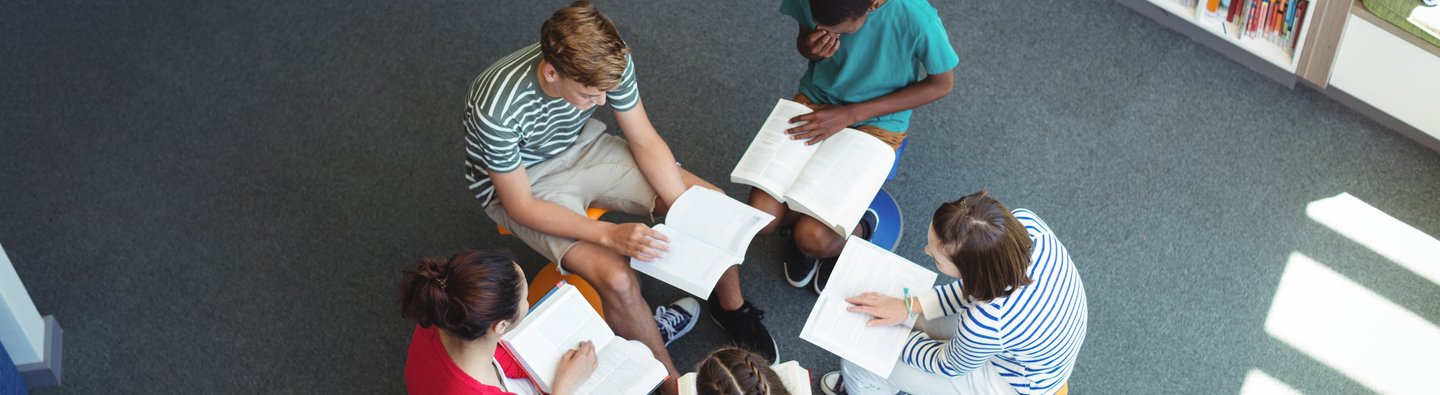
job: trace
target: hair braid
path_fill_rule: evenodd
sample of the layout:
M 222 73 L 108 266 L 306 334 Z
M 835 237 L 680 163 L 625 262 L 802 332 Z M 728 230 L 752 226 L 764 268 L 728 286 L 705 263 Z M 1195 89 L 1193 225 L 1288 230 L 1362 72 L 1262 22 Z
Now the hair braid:
M 711 353 L 697 368 L 697 392 L 704 395 L 788 395 L 789 391 L 780 384 L 779 378 L 765 359 L 751 352 L 736 348 L 726 348 Z

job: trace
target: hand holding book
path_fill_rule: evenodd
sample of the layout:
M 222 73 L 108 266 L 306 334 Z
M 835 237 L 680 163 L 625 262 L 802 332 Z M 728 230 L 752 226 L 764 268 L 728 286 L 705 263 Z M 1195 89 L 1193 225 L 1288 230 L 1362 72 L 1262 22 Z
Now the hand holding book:
M 666 235 L 643 224 L 635 223 L 612 224 L 603 237 L 600 244 L 623 255 L 628 256 L 640 261 L 648 262 L 663 258 L 665 253 L 668 249 L 667 244 L 670 240 Z

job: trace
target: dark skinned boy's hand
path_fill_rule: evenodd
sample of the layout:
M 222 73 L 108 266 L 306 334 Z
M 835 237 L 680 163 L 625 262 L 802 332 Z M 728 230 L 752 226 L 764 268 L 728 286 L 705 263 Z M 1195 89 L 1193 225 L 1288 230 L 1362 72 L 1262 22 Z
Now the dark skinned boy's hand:
M 808 104 L 815 111 L 791 118 L 790 123 L 800 125 L 787 129 L 786 133 L 794 140 L 807 140 L 806 145 L 812 145 L 820 143 L 847 127 L 859 121 L 853 113 L 852 107 L 841 105 Z
M 798 38 L 797 46 L 802 56 L 812 61 L 819 60 L 833 56 L 838 49 L 840 44 L 839 34 L 830 33 L 824 30 L 816 29 L 811 31 L 808 35 L 804 35 Z

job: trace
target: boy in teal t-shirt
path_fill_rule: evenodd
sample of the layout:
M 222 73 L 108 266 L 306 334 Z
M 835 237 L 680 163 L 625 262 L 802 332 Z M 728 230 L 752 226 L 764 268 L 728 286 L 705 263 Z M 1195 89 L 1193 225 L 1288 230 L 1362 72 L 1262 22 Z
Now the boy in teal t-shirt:
M 800 82 L 796 101 L 809 106 L 816 111 L 791 119 L 792 123 L 805 123 L 786 131 L 796 138 L 815 144 L 848 127 L 870 134 L 898 149 L 908 132 L 911 110 L 946 96 L 952 88 L 954 77 L 951 72 L 959 61 L 935 8 L 925 0 L 781 0 L 780 12 L 798 21 L 797 51 L 810 62 Z M 846 239 L 816 219 L 793 212 L 785 205 L 763 191 L 753 188 L 749 198 L 750 205 L 775 215 L 777 219 L 761 232 L 766 234 L 793 224 L 793 239 L 788 241 L 782 258 L 790 284 L 801 288 L 813 282 L 816 292 L 823 288 L 837 256 L 844 247 Z M 873 226 L 873 219 L 855 228 L 858 235 L 868 238 Z

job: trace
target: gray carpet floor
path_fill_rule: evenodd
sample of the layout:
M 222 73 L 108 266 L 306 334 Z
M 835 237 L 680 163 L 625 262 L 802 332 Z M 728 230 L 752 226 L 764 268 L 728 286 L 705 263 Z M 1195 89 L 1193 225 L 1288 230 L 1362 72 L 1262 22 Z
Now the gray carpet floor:
M 400 317 L 395 294 L 402 266 L 420 256 L 446 256 L 465 248 L 511 248 L 533 269 L 544 262 L 515 239 L 500 236 L 464 188 L 460 117 L 468 84 L 487 64 L 537 38 L 540 24 L 562 1 L 263 1 L 243 2 L 19 0 L 0 3 L 0 218 L 0 240 L 42 313 L 55 315 L 65 328 L 64 385 L 36 393 L 393 393 L 403 391 L 403 366 L 411 325 Z M 1012 207 L 1030 208 L 1049 222 L 1076 260 L 1089 294 L 1089 333 L 1070 384 L 1074 393 L 1238 393 L 1247 372 L 1257 368 L 1307 393 L 1367 393 L 1369 388 L 1264 332 L 1266 313 L 1290 252 L 1300 251 L 1432 323 L 1440 323 L 1440 288 L 1305 217 L 1306 203 L 1347 192 L 1430 235 L 1440 235 L 1440 156 L 1309 89 L 1282 87 L 1110 0 L 1059 2 L 947 1 L 936 4 L 962 60 L 952 96 L 916 111 L 900 178 L 887 184 L 909 216 L 899 253 L 933 268 L 920 252 L 928 215 L 938 203 L 984 188 Z M 643 96 L 654 122 L 686 167 L 740 198 L 745 189 L 727 182 L 729 172 L 776 98 L 791 96 L 804 65 L 793 49 L 794 22 L 776 12 L 776 2 L 605 1 L 601 5 L 634 49 Z M 798 360 L 817 375 L 838 367 L 837 358 L 797 338 L 814 294 L 787 286 L 780 275 L 778 239 L 757 239 L 743 268 L 744 291 L 764 309 L 784 359 Z M 725 338 L 708 320 L 670 348 L 681 366 L 691 366 Z M 652 304 L 675 299 L 681 292 L 650 279 L 644 289 Z

